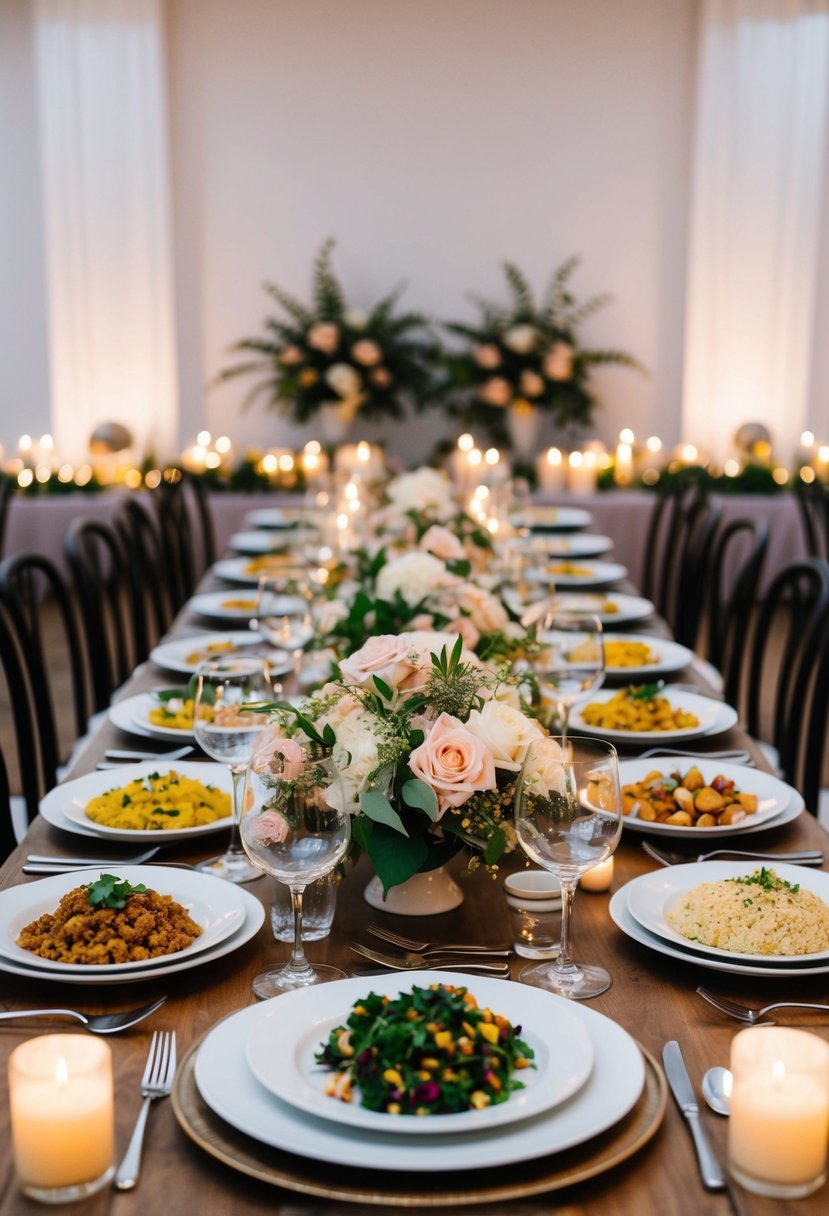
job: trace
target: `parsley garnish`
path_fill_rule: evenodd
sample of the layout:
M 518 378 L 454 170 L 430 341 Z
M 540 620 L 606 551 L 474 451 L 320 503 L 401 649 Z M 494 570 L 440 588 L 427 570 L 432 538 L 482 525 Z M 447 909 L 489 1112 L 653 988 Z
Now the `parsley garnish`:
M 747 885 L 756 885 L 769 892 L 787 890 L 794 895 L 800 890 L 800 884 L 793 884 L 779 877 L 773 868 L 761 867 L 751 875 L 724 880 Z
M 144 884 L 132 885 L 127 881 L 110 874 L 101 874 L 97 880 L 90 884 L 83 884 L 88 893 L 88 901 L 91 906 L 109 908 L 119 910 L 125 907 L 127 899 L 132 895 L 145 893 L 147 889 Z

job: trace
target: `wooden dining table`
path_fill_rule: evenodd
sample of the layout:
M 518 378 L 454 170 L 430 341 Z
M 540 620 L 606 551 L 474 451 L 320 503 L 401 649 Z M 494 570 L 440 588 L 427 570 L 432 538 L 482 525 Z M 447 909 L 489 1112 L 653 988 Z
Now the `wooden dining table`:
M 730 1042 L 741 1026 L 707 1004 L 694 990 L 700 984 L 750 1005 L 782 998 L 824 1000 L 829 996 L 826 976 L 766 980 L 723 973 L 657 954 L 629 940 L 612 922 L 608 909 L 610 894 L 579 891 L 573 908 L 576 958 L 601 964 L 612 974 L 612 986 L 588 1005 L 626 1029 L 650 1057 L 650 1109 L 642 1115 L 640 1145 L 632 1128 L 632 1155 L 590 1177 L 584 1161 L 601 1160 L 603 1145 L 557 1154 L 524 1175 L 510 1168 L 467 1171 L 462 1177 L 416 1173 L 391 1180 L 345 1153 L 339 1167 L 259 1147 L 224 1127 L 216 1132 L 223 1151 L 238 1167 L 226 1164 L 181 1128 L 171 1100 L 156 1101 L 151 1109 L 138 1190 L 125 1194 L 108 1187 L 81 1203 L 64 1205 L 63 1211 L 93 1216 L 180 1212 L 211 1216 L 330 1214 L 456 1206 L 469 1213 L 509 1212 L 517 1216 L 585 1212 L 607 1216 L 744 1213 L 749 1216 L 795 1211 L 809 1216 L 826 1211 L 827 1187 L 796 1204 L 761 1198 L 730 1182 L 727 1193 L 704 1191 L 687 1127 L 666 1087 L 660 1064 L 664 1042 L 678 1039 L 698 1095 L 703 1072 L 711 1065 L 728 1065 Z M 124 1151 L 140 1105 L 139 1086 L 152 1029 L 176 1029 L 181 1073 L 192 1066 L 192 1049 L 220 1020 L 255 1002 L 250 983 L 260 969 L 287 961 L 291 947 L 274 939 L 268 918 L 255 937 L 236 951 L 192 969 L 138 984 L 86 987 L 0 973 L 0 1006 L 5 1009 L 65 1006 L 93 1013 L 130 1008 L 165 993 L 168 1002 L 146 1022 L 111 1038 L 115 1079 L 117 1149 Z M 363 961 L 349 948 L 372 921 L 417 938 L 470 943 L 511 940 L 502 878 L 521 864 L 513 856 L 494 877 L 482 872 L 460 878 L 464 903 L 452 912 L 420 918 L 394 916 L 370 908 L 362 894 L 371 872 L 363 857 L 341 882 L 331 936 L 307 945 L 310 960 L 334 964 L 350 975 Z M 94 844 L 96 854 L 118 860 L 132 851 L 63 832 L 39 817 L 0 871 L 0 890 L 35 879 L 23 875 L 22 866 L 28 852 L 70 856 Z M 791 823 L 743 838 L 751 847 L 779 851 L 818 847 L 829 852 L 829 836 L 806 811 Z M 657 866 L 640 848 L 641 836 L 625 830 L 616 854 L 613 890 Z M 0 1216 L 34 1212 L 39 1206 L 21 1193 L 14 1172 L 9 1134 L 0 1146 L 2 1186 Z M 125 736 L 107 720 L 74 762 L 72 777 L 93 770 L 107 747 L 154 743 Z M 72 1031 L 73 1022 L 34 1020 L 0 1022 L 4 1058 L 20 1042 L 49 1030 Z M 739 725 L 722 735 L 698 741 L 700 751 L 746 746 L 761 767 L 764 754 Z M 163 851 L 165 862 L 194 862 L 216 853 L 215 837 L 201 837 L 195 848 L 180 843 Z M 703 1108 L 702 1121 L 721 1164 L 726 1162 L 727 1121 Z M 791 1010 L 785 1023 L 809 1029 L 829 1041 L 829 1015 Z M 137 671 L 124 693 L 131 694 L 170 681 L 149 663 Z M 267 907 L 272 899 L 272 879 L 263 877 L 245 888 Z M 249 1165 L 257 1159 L 283 1181 L 263 1181 Z M 0 1078 L 0 1110 L 8 1112 L 6 1068 Z M 175 625 L 177 635 L 193 631 L 186 611 Z M 537 1195 L 520 1183 L 524 1176 L 542 1180 Z M 526 960 L 512 957 L 512 978 L 516 981 Z M 209 1141 L 210 1127 L 203 1127 L 198 1136 Z

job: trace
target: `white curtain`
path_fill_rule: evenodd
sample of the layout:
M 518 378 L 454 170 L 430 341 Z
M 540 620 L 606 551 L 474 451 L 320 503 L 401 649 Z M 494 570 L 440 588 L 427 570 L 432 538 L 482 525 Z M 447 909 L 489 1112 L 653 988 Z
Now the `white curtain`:
M 829 99 L 829 0 L 702 0 L 691 215 L 682 433 L 720 458 L 728 456 L 735 430 L 744 422 L 763 422 L 771 430 L 775 454 L 786 464 L 808 420 L 824 172 L 827 153 L 827 103 Z
M 161 459 L 175 452 L 178 412 L 175 358 L 171 218 L 161 0 L 36 0 L 35 17 L 49 309 L 53 430 L 60 455 L 76 461 L 86 458 L 90 434 L 100 422 L 119 421 L 132 431 L 138 456 L 152 449 Z

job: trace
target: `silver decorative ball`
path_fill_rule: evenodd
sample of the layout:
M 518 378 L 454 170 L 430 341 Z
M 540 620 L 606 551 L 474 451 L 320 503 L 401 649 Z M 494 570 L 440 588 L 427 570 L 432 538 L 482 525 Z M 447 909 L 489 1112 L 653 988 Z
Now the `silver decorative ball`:
M 107 422 L 97 426 L 90 437 L 89 444 L 89 449 L 92 454 L 97 455 L 116 453 L 132 446 L 133 436 L 129 429 L 121 423 L 113 422 Z
M 742 424 L 734 434 L 733 442 L 738 452 L 748 455 L 753 454 L 758 444 L 771 445 L 771 435 L 768 429 L 764 424 L 757 422 Z

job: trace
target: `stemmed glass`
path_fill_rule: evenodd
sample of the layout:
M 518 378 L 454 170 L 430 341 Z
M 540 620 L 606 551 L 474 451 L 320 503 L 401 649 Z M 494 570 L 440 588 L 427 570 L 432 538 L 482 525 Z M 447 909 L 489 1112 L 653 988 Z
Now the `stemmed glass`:
M 207 754 L 229 767 L 233 785 L 233 812 L 230 840 L 225 854 L 197 864 L 198 869 L 236 883 L 248 882 L 261 877 L 262 870 L 250 864 L 239 840 L 240 796 L 244 775 L 255 740 L 266 724 L 266 715 L 244 708 L 248 705 L 271 702 L 280 690 L 272 684 L 267 663 L 259 657 L 241 654 L 230 654 L 203 662 L 197 670 L 194 706 L 194 733 L 196 741 Z
M 256 619 L 250 623 L 270 643 L 292 654 L 295 674 L 299 678 L 303 652 L 313 636 L 313 628 L 311 610 L 311 592 L 304 571 L 297 569 L 289 569 L 278 575 L 267 574 L 262 576 L 259 581 Z
M 605 674 L 604 650 L 602 640 L 602 626 L 599 617 L 594 614 L 554 609 L 547 614 L 539 637 L 541 649 L 531 662 L 539 682 L 542 702 L 549 701 L 555 706 L 558 728 L 563 737 L 567 736 L 570 715 L 573 705 L 583 701 L 603 683 Z
M 330 758 L 316 758 L 294 740 L 285 740 L 269 730 L 256 746 L 247 773 L 241 829 L 242 842 L 251 860 L 290 888 L 294 915 L 294 942 L 291 957 L 286 967 L 257 974 L 251 987 L 256 996 L 264 999 L 302 987 L 342 978 L 345 973 L 329 965 L 311 966 L 304 953 L 302 937 L 302 900 L 305 887 L 329 874 L 343 858 L 350 844 L 351 820 L 338 770 Z
M 579 876 L 608 858 L 616 849 L 622 831 L 622 805 L 617 753 L 613 746 L 601 740 L 577 737 L 561 738 L 545 737 L 530 744 L 516 787 L 514 809 L 516 834 L 523 850 L 534 862 L 558 876 L 562 892 L 561 948 L 555 961 L 531 965 L 521 972 L 519 979 L 572 999 L 586 999 L 605 991 L 612 982 L 609 973 L 599 966 L 577 964 L 572 957 L 571 918 L 573 900 Z

